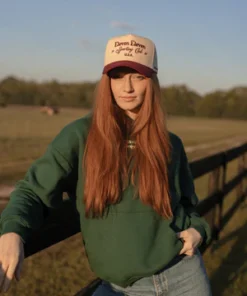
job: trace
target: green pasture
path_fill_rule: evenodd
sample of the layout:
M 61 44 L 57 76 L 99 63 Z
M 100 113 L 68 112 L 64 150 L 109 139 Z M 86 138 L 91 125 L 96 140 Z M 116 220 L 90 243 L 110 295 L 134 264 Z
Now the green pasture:
M 14 184 L 18 179 L 22 178 L 31 163 L 45 151 L 47 145 L 63 126 L 87 113 L 88 110 L 68 108 L 62 109 L 60 115 L 48 116 L 40 112 L 39 108 L 33 107 L 10 106 L 0 110 L 0 185 Z M 35 295 L 39 296 L 47 295 L 66 296 L 72 295 L 94 278 L 94 274 L 89 268 L 82 244 L 82 239 L 80 233 L 60 243 L 25 260 L 21 280 L 17 285 L 14 281 L 10 290 L 6 295 L 21 295 L 25 296 Z M 220 296 L 238 296 L 247 295 L 246 283 L 247 279 L 246 273 L 247 265 L 246 261 L 247 245 L 246 233 L 247 227 L 246 203 L 240 207 L 223 231 L 219 241 L 204 254 L 205 263 L 213 288 L 213 295 Z M 169 117 L 168 122 L 169 130 L 175 133 L 181 137 L 186 147 L 212 143 L 212 148 L 200 148 L 188 154 L 189 160 L 204 156 L 247 139 L 247 121 L 240 121 L 176 117 Z M 207 195 L 208 175 L 195 181 L 196 191 L 201 200 Z M 228 165 L 227 178 L 229 181 L 237 172 L 237 162 L 233 161 Z M 236 197 L 235 190 L 226 199 L 224 203 L 224 212 L 232 204 Z

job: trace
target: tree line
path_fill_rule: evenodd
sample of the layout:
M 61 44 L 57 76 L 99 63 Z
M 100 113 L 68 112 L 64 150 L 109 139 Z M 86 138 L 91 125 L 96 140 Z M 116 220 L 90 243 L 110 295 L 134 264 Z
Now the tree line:
M 68 106 L 72 107 L 91 108 L 93 104 L 93 95 L 97 82 L 66 83 L 62 83 L 55 80 L 40 83 L 33 81 L 29 81 L 17 78 L 13 76 L 9 76 L 0 81 L 0 106 L 4 107 L 10 104 L 35 105 L 44 106 L 48 105 L 53 106 L 64 107 Z M 161 87 L 162 99 L 162 103 L 169 115 L 192 116 L 219 118 L 247 119 L 247 86 L 243 87 L 239 86 L 225 91 L 219 90 L 208 93 L 202 96 L 185 85 L 172 85 L 168 87 Z

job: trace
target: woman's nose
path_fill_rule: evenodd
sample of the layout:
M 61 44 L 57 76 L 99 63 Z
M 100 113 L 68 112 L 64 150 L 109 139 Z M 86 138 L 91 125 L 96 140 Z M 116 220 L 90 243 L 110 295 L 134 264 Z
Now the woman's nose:
M 133 91 L 133 86 L 131 81 L 131 77 L 130 76 L 128 77 L 129 76 L 125 77 L 124 84 L 124 90 L 125 92 L 129 92 Z

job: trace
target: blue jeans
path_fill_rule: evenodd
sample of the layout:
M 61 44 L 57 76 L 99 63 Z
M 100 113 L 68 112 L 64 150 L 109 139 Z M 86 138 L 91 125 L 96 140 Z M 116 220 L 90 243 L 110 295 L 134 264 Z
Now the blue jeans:
M 116 285 L 105 281 L 104 280 L 94 293 L 93 296 L 125 296 L 123 295 L 132 296 L 176 296 L 180 295 L 187 296 L 212 296 L 209 282 L 204 265 L 202 257 L 198 249 L 197 252 L 192 256 L 184 256 L 179 262 L 172 266 L 164 269 L 149 277 L 144 277 L 137 281 L 132 285 L 125 288 Z

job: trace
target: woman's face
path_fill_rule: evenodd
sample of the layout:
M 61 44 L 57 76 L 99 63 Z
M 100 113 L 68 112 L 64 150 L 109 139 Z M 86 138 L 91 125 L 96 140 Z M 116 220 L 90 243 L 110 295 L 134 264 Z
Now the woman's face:
M 122 68 L 117 68 L 113 70 L 109 73 L 111 84 L 111 89 L 115 100 L 117 105 L 123 110 L 124 110 L 127 115 L 133 119 L 135 119 L 138 112 L 143 102 L 145 95 L 147 84 L 148 81 L 146 77 L 131 69 L 126 67 L 120 67 Z

